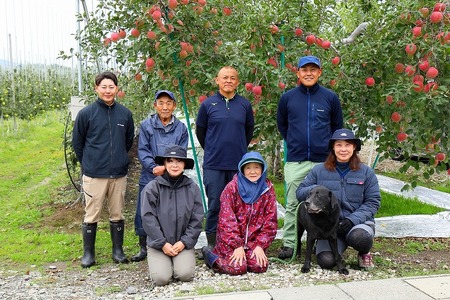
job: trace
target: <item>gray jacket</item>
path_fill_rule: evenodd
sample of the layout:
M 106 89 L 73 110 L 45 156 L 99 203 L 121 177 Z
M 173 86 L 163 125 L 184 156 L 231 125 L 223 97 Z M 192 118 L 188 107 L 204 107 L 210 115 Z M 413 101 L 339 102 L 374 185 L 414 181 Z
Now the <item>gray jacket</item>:
M 183 174 L 175 188 L 162 176 L 158 176 L 147 184 L 141 193 L 141 212 L 143 227 L 147 235 L 147 245 L 160 251 L 167 241 L 172 245 L 179 241 L 183 242 L 186 249 L 193 249 L 201 232 L 204 213 L 199 187 L 193 180 Z
M 339 201 L 341 208 L 341 214 L 340 219 L 348 218 L 355 225 L 361 224 L 367 221 L 374 221 L 374 216 L 380 207 L 381 199 L 380 191 L 377 178 L 373 170 L 366 165 L 361 164 L 359 170 L 351 170 L 343 179 L 337 171 L 330 171 L 325 168 L 323 162 L 312 169 L 297 189 L 296 194 L 298 201 L 304 201 L 312 188 L 318 185 L 323 185 L 330 189 Z

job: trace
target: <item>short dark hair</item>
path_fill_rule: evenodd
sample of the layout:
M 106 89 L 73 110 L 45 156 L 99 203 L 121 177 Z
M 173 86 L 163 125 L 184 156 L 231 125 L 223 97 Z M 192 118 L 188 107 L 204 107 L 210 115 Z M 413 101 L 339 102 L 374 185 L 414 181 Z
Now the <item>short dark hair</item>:
M 109 71 L 106 71 L 99 74 L 95 77 L 95 85 L 98 86 L 103 79 L 109 79 L 113 81 L 116 86 L 118 85 L 118 80 L 115 74 Z

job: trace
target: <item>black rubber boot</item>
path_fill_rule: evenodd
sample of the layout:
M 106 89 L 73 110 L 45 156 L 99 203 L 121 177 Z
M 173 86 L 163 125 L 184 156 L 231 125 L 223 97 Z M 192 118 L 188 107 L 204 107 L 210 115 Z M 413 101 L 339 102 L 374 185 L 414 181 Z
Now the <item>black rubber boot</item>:
M 84 268 L 88 268 L 94 265 L 95 263 L 95 241 L 96 237 L 97 223 L 83 223 L 82 225 L 83 247 L 84 252 L 81 261 L 81 266 Z
M 137 262 L 144 260 L 147 256 L 147 249 L 146 236 L 139 236 L 139 243 L 140 249 L 139 253 L 132 257 L 130 261 Z
M 112 243 L 112 258 L 115 263 L 128 263 L 129 261 L 124 254 L 122 246 L 123 246 L 124 232 L 124 221 L 123 220 L 116 222 L 111 222 L 110 220 L 110 227 Z
M 215 247 L 216 241 L 216 233 L 208 233 L 207 235 L 206 233 L 208 247 L 211 249 L 213 249 Z

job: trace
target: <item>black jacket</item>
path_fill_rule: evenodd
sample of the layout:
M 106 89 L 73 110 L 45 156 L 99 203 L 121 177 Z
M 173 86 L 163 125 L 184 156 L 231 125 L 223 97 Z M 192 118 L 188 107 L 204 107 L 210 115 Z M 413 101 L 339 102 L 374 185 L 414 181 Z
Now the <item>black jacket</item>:
M 134 123 L 131 111 L 122 105 L 116 102 L 111 106 L 106 105 L 101 99 L 97 99 L 95 102 L 82 109 L 78 114 L 76 118 L 72 135 L 72 144 L 77 157 L 82 166 L 83 174 L 94 178 L 116 178 L 125 176 L 127 174 L 129 161 L 128 152 L 131 149 L 134 137 Z

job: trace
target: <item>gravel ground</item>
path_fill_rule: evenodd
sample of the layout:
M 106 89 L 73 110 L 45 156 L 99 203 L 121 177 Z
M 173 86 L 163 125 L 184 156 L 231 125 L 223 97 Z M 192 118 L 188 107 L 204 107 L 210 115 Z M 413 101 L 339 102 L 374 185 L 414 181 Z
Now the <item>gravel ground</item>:
M 268 271 L 263 274 L 248 273 L 242 276 L 232 276 L 215 274 L 200 263 L 197 267 L 194 281 L 187 283 L 173 282 L 166 286 L 153 288 L 148 277 L 146 262 L 123 265 L 105 264 L 86 270 L 75 268 L 71 270 L 66 269 L 62 266 L 52 265 L 43 270 L 32 268 L 30 272 L 8 271 L 0 271 L 0 299 L 113 299 L 169 299 L 192 295 L 255 290 L 300 286 L 341 281 L 358 281 L 372 279 L 374 273 L 356 270 L 349 268 L 350 274 L 346 276 L 340 274 L 336 271 L 326 271 L 314 266 L 309 274 L 301 274 L 299 263 L 285 264 L 272 262 Z

